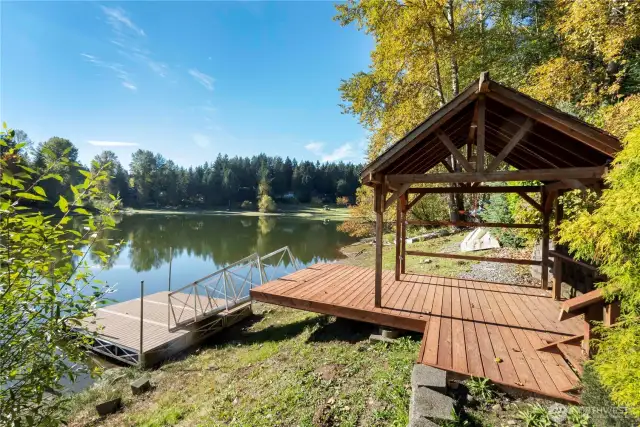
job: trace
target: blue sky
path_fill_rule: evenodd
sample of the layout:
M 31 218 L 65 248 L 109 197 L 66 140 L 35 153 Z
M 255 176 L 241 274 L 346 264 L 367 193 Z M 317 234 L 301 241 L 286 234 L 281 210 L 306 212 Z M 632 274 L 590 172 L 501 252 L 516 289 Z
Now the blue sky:
M 67 137 L 78 147 L 81 161 L 86 162 L 105 148 L 116 152 L 126 167 L 132 153 L 139 148 L 159 152 L 182 166 L 196 165 L 215 159 L 218 153 L 246 156 L 262 153 L 313 160 L 363 161 L 366 133 L 353 117 L 341 113 L 338 87 L 342 79 L 368 67 L 372 39 L 352 27 L 344 28 L 331 19 L 336 13 L 332 2 L 29 2 L 2 2 L 1 1 L 0 118 L 11 127 L 25 130 L 35 143 L 53 136 Z

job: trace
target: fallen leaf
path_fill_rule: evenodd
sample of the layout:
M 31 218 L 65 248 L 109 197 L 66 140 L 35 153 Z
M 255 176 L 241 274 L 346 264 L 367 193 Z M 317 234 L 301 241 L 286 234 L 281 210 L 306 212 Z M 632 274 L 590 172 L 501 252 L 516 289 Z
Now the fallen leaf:
M 500 357 L 496 357 L 495 360 L 496 363 L 501 363 L 503 361 Z

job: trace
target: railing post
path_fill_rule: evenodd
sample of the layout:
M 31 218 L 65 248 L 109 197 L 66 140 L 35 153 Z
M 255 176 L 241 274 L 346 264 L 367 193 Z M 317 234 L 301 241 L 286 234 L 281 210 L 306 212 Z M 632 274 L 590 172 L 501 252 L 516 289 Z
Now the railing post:
M 197 288 L 197 282 L 194 282 L 194 291 L 193 291 L 195 296 L 194 297 L 194 321 L 197 321 L 198 317 L 197 308 L 197 301 L 198 297 Z
M 144 320 L 144 281 L 140 281 L 140 332 L 139 336 L 140 340 L 140 345 L 139 343 L 140 350 L 138 358 L 138 363 L 141 367 L 143 363 L 143 342 Z

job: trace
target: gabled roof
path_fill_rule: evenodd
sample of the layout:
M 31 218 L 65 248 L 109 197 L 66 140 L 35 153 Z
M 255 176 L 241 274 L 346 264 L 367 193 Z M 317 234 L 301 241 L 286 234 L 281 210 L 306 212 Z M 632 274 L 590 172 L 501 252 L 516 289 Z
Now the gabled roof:
M 445 134 L 457 148 L 463 147 L 475 133 L 473 127 L 477 119 L 477 101 L 480 96 L 484 96 L 485 108 L 485 151 L 496 157 L 519 131 L 525 134 L 503 160 L 518 169 L 544 169 L 601 166 L 608 164 L 615 153 L 621 149 L 620 142 L 614 136 L 579 119 L 533 99 L 520 92 L 490 80 L 487 72 L 483 75 L 452 100 L 411 131 L 363 169 L 361 176 L 366 183 L 374 174 L 416 174 L 425 173 L 449 157 L 451 153 L 436 134 L 438 130 Z M 530 128 L 521 129 L 528 120 Z

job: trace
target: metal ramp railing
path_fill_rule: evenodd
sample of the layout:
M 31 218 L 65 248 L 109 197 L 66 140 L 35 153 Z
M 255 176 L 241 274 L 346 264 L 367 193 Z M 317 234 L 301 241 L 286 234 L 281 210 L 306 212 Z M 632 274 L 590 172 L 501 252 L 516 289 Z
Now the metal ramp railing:
M 298 263 L 288 246 L 286 246 L 263 256 L 254 253 L 215 272 L 169 293 L 168 298 L 169 311 L 168 326 L 169 330 L 190 325 L 212 315 L 229 310 L 250 300 L 250 290 L 254 287 L 275 279 L 287 273 L 287 267 L 292 266 L 295 272 L 299 269 Z M 285 254 L 289 259 L 289 264 L 285 263 Z M 276 264 L 272 263 L 273 259 L 277 259 Z

